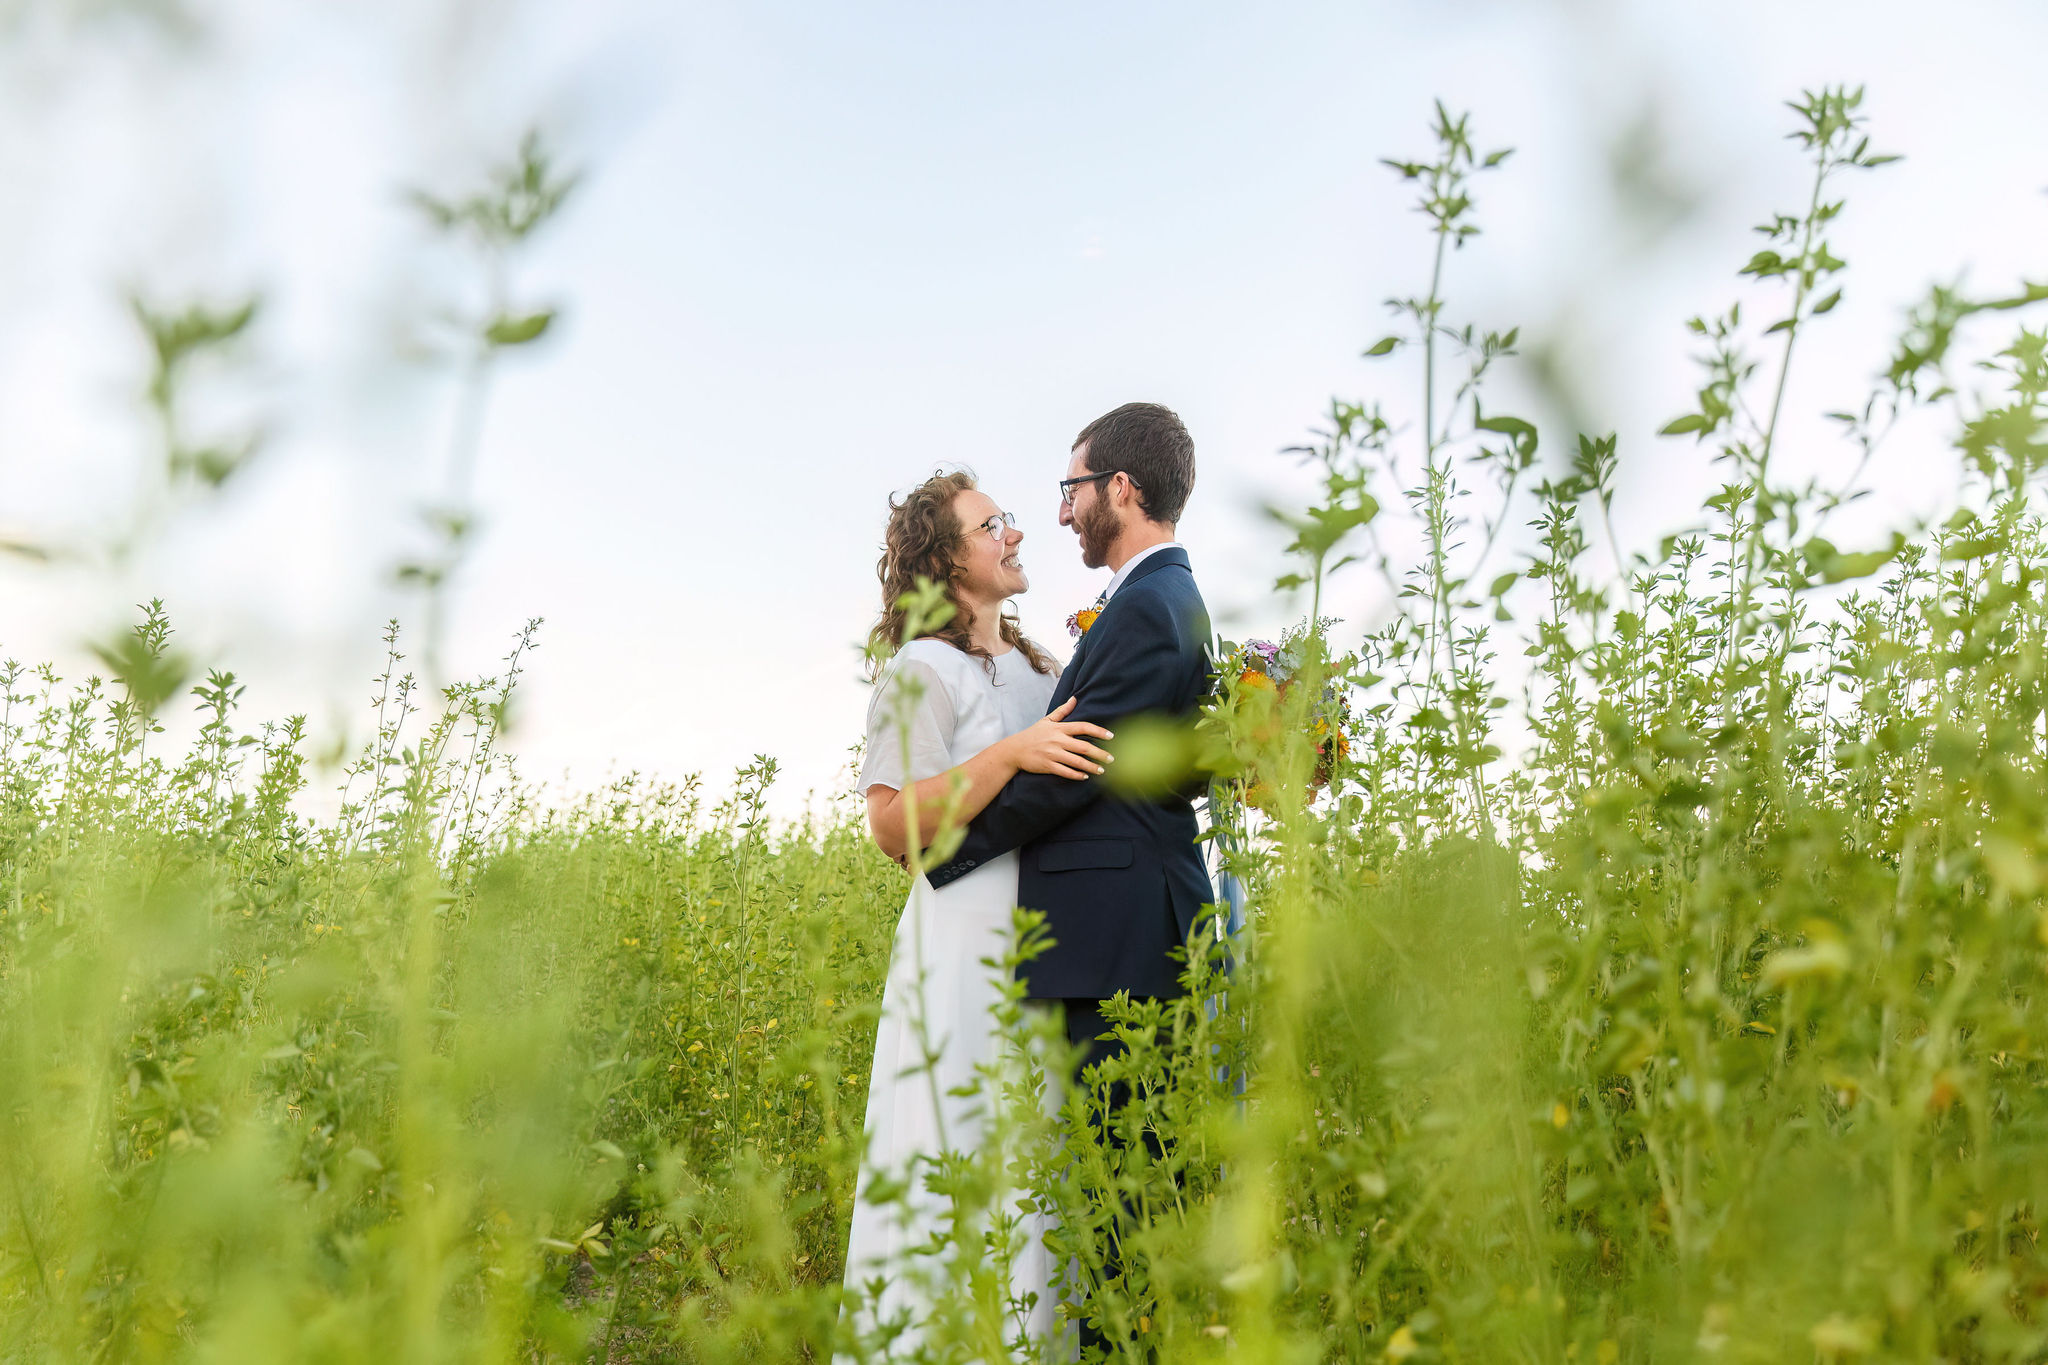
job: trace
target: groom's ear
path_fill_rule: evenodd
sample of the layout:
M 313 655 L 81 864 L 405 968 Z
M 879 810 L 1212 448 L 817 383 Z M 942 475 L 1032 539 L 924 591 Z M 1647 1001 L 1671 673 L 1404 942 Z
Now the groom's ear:
M 1075 450 L 1086 447 L 1091 463 L 1099 459 L 1099 468 L 1123 471 L 1142 515 L 1157 524 L 1176 525 L 1195 482 L 1194 443 L 1176 413 L 1160 404 L 1130 403 L 1101 416 L 1085 428 L 1076 439 Z

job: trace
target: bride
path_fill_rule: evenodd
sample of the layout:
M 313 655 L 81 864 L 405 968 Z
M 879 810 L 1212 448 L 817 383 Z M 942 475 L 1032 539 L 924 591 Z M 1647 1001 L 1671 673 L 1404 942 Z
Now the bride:
M 951 804 L 956 825 L 974 817 L 1019 770 L 1083 779 L 1101 772 L 1109 756 L 1089 741 L 1110 736 L 1101 726 L 1064 720 L 1073 703 L 1045 714 L 1058 677 L 1053 659 L 1023 634 L 1004 604 L 1029 586 L 1017 555 L 1023 536 L 968 472 L 938 473 L 892 505 L 880 564 L 883 611 L 870 639 L 880 676 L 869 711 L 865 759 L 856 785 L 866 796 L 872 837 L 884 853 L 905 860 L 910 828 L 928 845 Z M 1002 1045 L 995 1027 L 1000 988 L 983 959 L 1001 960 L 1009 948 L 1018 881 L 1016 854 L 1007 853 L 936 891 L 919 875 L 896 927 L 877 1036 L 866 1114 L 867 1157 L 857 1189 L 846 1261 L 858 1333 L 893 1357 L 914 1356 L 947 1274 L 941 1249 L 950 1238 L 950 1199 L 926 1186 L 946 1153 L 976 1153 L 987 1121 L 977 1078 L 996 1065 Z M 1054 1336 L 1051 1265 L 1037 1218 L 1029 1216 L 1008 1277 L 1012 1303 L 1003 1334 L 1049 1344 Z M 905 618 L 897 601 L 922 577 L 944 584 L 955 615 L 931 633 L 898 647 Z

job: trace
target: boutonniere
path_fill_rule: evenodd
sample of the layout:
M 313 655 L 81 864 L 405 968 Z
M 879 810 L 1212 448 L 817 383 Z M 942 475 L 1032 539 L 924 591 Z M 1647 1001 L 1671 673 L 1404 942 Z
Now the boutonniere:
M 1098 596 L 1090 607 L 1076 612 L 1068 617 L 1067 626 L 1070 636 L 1078 641 L 1088 632 L 1107 605 L 1108 590 Z

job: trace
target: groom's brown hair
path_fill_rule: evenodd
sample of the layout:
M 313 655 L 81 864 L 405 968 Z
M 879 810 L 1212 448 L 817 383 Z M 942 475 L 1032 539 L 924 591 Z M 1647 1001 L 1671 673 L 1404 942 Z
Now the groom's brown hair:
M 1169 524 L 1178 522 L 1196 480 L 1193 441 L 1177 414 L 1159 403 L 1127 403 L 1092 421 L 1076 436 L 1072 449 L 1088 446 L 1084 462 L 1091 473 L 1125 472 L 1138 489 L 1139 509 L 1153 522 Z

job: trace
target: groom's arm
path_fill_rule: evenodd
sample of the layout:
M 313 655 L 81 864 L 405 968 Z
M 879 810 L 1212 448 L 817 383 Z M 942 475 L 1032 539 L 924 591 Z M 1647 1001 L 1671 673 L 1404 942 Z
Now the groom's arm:
M 1135 593 L 1087 658 L 1073 691 L 1077 705 L 1067 719 L 1091 721 L 1111 729 L 1130 717 L 1149 712 L 1176 711 L 1187 662 L 1185 651 L 1199 644 L 1182 641 L 1171 611 L 1158 596 Z M 1024 771 L 1016 775 L 969 825 L 962 843 L 948 862 L 927 872 L 931 884 L 940 887 L 981 865 L 1056 828 L 1104 794 L 1103 779 L 1097 775 L 1082 780 Z

